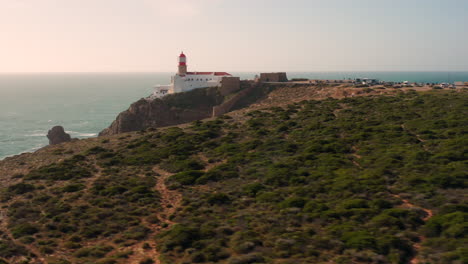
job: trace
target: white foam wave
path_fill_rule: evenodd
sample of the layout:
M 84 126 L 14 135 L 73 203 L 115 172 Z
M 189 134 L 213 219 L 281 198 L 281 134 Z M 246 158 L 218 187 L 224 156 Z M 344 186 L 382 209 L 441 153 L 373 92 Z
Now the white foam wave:
M 73 131 L 64 131 L 69 134 L 73 137 L 92 137 L 97 136 L 97 133 L 85 133 Z
M 82 121 L 79 123 L 75 125 L 81 126 L 85 126 L 89 124 L 89 121 Z
M 44 137 L 48 135 L 45 133 L 34 133 L 32 134 L 28 134 L 25 136 L 30 137 Z

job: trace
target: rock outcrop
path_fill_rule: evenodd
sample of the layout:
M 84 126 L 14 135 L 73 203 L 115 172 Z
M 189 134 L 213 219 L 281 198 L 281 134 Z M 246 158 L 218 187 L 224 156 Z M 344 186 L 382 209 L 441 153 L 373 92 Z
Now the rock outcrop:
M 130 106 L 129 109 L 119 114 L 114 122 L 107 128 L 100 132 L 99 136 L 103 136 L 142 130 L 149 128 L 155 128 L 182 124 L 194 121 L 221 115 L 233 110 L 234 108 L 244 106 L 253 103 L 257 97 L 264 95 L 264 91 L 256 84 L 250 81 L 240 81 L 233 78 L 222 87 L 201 88 L 187 92 L 168 95 L 160 99 L 141 99 Z M 260 92 L 258 95 L 252 94 L 253 89 Z M 253 100 L 241 100 L 247 97 Z
M 152 127 L 161 127 L 181 124 L 211 117 L 213 107 L 222 103 L 224 99 L 216 87 L 212 88 L 208 88 L 196 89 L 188 92 L 169 95 L 161 99 L 141 99 L 130 106 L 128 110 L 120 113 L 112 124 L 101 132 L 99 136 L 111 135 L 128 132 L 143 130 Z
M 49 143 L 50 145 L 54 145 L 62 143 L 71 141 L 71 136 L 65 132 L 63 127 L 61 126 L 55 126 L 50 130 L 48 131 L 47 138 L 49 139 Z

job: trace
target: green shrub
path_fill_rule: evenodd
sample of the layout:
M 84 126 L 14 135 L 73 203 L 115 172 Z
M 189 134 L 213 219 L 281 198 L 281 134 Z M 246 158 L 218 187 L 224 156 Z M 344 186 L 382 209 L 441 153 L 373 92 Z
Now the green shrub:
M 146 258 L 146 259 L 140 261 L 139 264 L 152 264 L 156 262 L 154 260 L 150 258 Z
M 129 230 L 124 233 L 124 238 L 126 239 L 141 240 L 145 238 L 148 234 L 150 231 L 151 230 L 143 226 L 136 226 L 129 229 Z
M 159 165 L 164 169 L 170 172 L 175 173 L 191 170 L 200 170 L 204 169 L 204 165 L 198 161 L 189 158 L 179 159 L 173 156 Z
M 8 192 L 14 194 L 19 195 L 34 191 L 37 188 L 33 185 L 31 184 L 21 183 L 17 183 L 19 184 L 12 185 L 7 188 Z
M 103 152 L 107 152 L 108 150 L 104 148 L 99 146 L 94 146 L 96 147 L 93 147 L 87 150 L 86 153 L 88 155 L 93 155 L 98 154 Z
M 344 209 L 362 208 L 369 208 L 368 203 L 366 200 L 360 199 L 351 199 L 353 200 L 348 200 L 344 201 L 342 205 Z
M 98 245 L 96 246 L 79 249 L 73 255 L 78 258 L 84 258 L 88 257 L 93 258 L 100 258 L 104 257 L 107 253 L 113 250 L 113 246 L 103 245 Z
M 70 193 L 79 191 L 84 189 L 85 187 L 85 185 L 81 184 L 70 184 L 68 185 L 64 187 L 63 187 L 62 191 L 65 192 L 66 192 Z
M 308 201 L 303 198 L 299 197 L 291 197 L 284 200 L 284 201 L 279 204 L 280 208 L 293 208 L 291 207 L 299 208 L 303 208 L 307 202 Z
M 168 232 L 161 234 L 162 242 L 162 248 L 164 252 L 174 249 L 175 247 L 179 247 L 185 249 L 191 247 L 192 243 L 200 238 L 199 229 L 180 225 L 177 224 L 171 228 Z
M 376 241 L 374 236 L 373 236 L 369 233 L 365 231 L 357 231 L 355 232 L 349 232 L 344 234 L 342 238 L 343 242 L 344 241 L 347 248 L 353 248 L 361 250 L 366 249 L 374 249 L 376 246 Z
M 253 253 L 251 254 L 245 255 L 243 256 L 233 257 L 227 262 L 230 264 L 248 264 L 261 263 L 265 263 L 265 258 L 257 253 Z
M 227 194 L 223 193 L 212 193 L 214 194 L 210 194 L 207 199 L 207 202 L 212 205 L 216 204 L 220 205 L 222 204 L 226 204 L 230 202 L 231 200 L 229 196 Z
M 15 225 L 11 228 L 11 232 L 14 237 L 17 238 L 28 235 L 33 235 L 39 231 L 38 227 L 32 224 L 26 223 L 22 223 L 24 224 L 19 224 Z
M 198 179 L 205 174 L 203 171 L 190 170 L 188 171 L 181 172 L 171 176 L 169 179 L 170 182 L 176 182 L 182 185 L 194 185 L 197 180 Z

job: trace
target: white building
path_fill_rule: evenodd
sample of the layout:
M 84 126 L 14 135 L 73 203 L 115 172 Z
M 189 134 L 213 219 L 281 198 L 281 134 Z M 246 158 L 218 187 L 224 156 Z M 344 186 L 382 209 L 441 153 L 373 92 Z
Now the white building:
M 233 75 L 225 72 L 187 72 L 187 60 L 186 55 L 182 52 L 178 59 L 178 71 L 175 75 L 171 77 L 171 85 L 159 85 L 155 87 L 152 97 L 156 98 L 160 98 L 168 94 L 183 92 L 189 91 L 198 88 L 213 87 L 220 86 L 223 77 L 229 77 Z

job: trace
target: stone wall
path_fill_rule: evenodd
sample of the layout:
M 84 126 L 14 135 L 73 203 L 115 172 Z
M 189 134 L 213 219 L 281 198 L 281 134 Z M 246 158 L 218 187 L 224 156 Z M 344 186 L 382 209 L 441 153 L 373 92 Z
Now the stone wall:
M 233 93 L 239 90 L 240 88 L 240 78 L 238 77 L 223 77 L 221 81 L 221 86 L 219 90 L 220 94 L 223 96 L 225 96 Z
M 258 87 L 258 85 L 253 83 L 248 83 L 249 86 L 227 101 L 221 104 L 222 105 L 214 106 L 213 108 L 213 112 L 212 117 L 217 117 L 222 115 L 228 112 L 235 106 L 238 101 L 249 95 L 252 91 Z
M 259 79 L 262 82 L 286 82 L 288 81 L 287 74 L 284 72 L 279 72 L 275 73 L 261 73 Z

